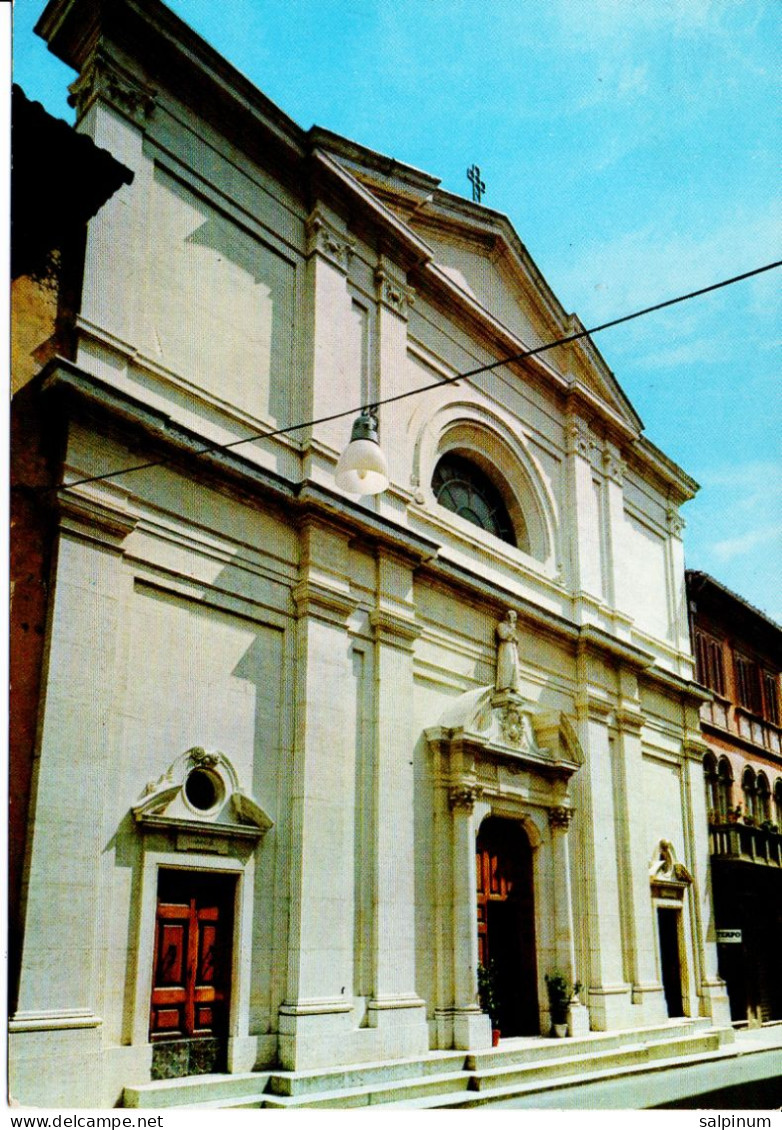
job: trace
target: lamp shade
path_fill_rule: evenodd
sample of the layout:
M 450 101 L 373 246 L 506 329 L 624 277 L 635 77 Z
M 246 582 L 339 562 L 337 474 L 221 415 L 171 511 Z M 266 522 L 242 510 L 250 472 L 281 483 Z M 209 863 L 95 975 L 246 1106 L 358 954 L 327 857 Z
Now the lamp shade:
M 343 491 L 359 495 L 370 495 L 377 494 L 385 490 L 389 484 L 386 459 L 379 443 L 376 418 L 368 413 L 363 413 L 354 422 L 350 442 L 339 460 L 335 474 L 336 485 Z

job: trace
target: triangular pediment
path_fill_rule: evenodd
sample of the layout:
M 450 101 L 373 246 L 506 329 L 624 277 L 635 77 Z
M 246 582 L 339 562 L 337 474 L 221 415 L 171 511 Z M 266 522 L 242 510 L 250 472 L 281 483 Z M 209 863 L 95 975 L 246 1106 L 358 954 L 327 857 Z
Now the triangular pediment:
M 519 343 L 519 350 L 534 348 L 585 330 L 577 316 L 568 314 L 545 281 L 507 216 L 442 190 L 437 178 L 318 128 L 312 132 L 313 141 L 432 251 L 432 267 L 473 307 L 477 306 Z M 630 429 L 640 431 L 643 425 L 596 346 L 589 338 L 583 338 L 568 347 L 546 352 L 545 358 L 574 392 L 585 392 L 587 399 L 603 404 Z

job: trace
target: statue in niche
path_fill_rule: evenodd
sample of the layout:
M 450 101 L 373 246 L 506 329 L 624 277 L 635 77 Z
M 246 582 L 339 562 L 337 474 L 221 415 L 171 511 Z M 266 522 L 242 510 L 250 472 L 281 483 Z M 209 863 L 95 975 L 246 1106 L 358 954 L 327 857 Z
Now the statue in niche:
M 516 629 L 517 613 L 510 609 L 506 615 L 505 619 L 498 624 L 496 629 L 497 643 L 497 653 L 495 690 L 519 692 L 519 672 L 518 639 Z

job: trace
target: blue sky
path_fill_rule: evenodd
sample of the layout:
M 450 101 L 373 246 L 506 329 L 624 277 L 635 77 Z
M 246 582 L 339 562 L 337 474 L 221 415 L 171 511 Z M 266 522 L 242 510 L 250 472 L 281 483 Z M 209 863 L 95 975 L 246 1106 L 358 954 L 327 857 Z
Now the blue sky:
M 588 326 L 782 258 L 777 155 L 780 150 L 780 10 L 777 0 L 482 0 L 169 0 L 169 5 L 304 128 L 316 123 L 440 177 L 444 188 L 468 197 L 467 165 L 478 162 L 488 189 L 483 202 L 508 216 L 560 300 Z M 779 362 L 780 270 L 599 335 L 596 342 L 645 423 L 647 436 L 701 483 L 700 494 L 684 508 L 686 565 L 705 570 L 782 623 L 782 472 Z M 53 59 L 31 31 L 44 0 L 15 0 L 14 79 L 53 113 L 73 120 L 64 95 L 73 73 Z

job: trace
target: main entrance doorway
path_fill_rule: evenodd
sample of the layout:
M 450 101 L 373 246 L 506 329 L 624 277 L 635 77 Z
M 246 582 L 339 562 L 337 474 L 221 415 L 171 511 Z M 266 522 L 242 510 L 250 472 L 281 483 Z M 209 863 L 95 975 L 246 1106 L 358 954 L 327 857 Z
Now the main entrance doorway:
M 493 961 L 497 975 L 498 1021 L 503 1036 L 537 1035 L 541 1032 L 538 1007 L 532 852 L 528 838 L 520 825 L 511 820 L 489 817 L 481 825 L 477 842 L 477 872 L 479 960 L 484 966 Z
M 153 1045 L 152 1077 L 157 1079 L 216 1071 L 224 1068 L 230 997 L 235 876 L 171 870 L 159 871 L 152 986 L 150 1009 L 150 1040 Z

